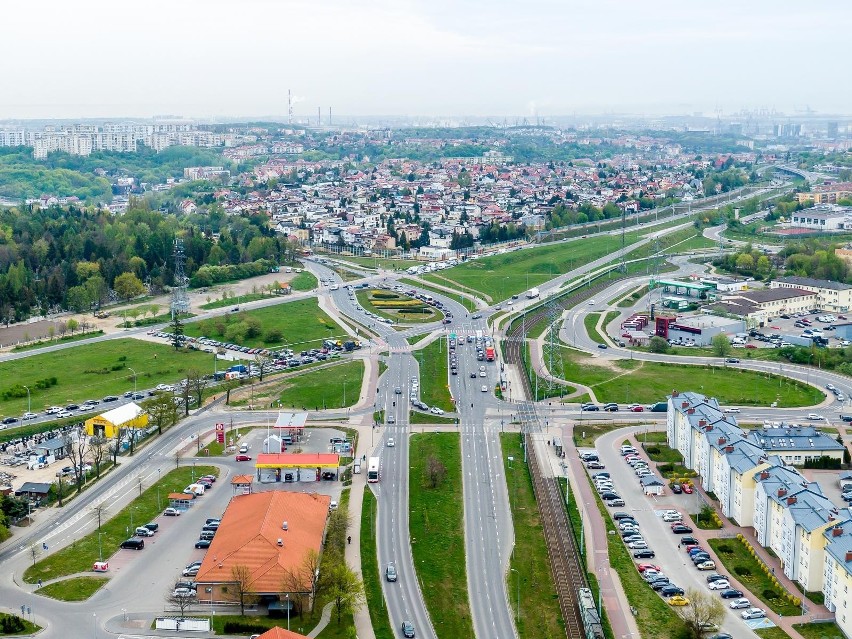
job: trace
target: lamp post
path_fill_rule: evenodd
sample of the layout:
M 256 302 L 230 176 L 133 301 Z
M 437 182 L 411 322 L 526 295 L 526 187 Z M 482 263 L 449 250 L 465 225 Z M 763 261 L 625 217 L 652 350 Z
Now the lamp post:
M 27 406 L 28 406 L 27 411 L 28 413 L 31 412 L 31 397 L 30 390 L 28 386 L 23 386 L 27 391 L 27 397 L 28 401 Z
M 520 610 L 520 576 L 519 571 L 513 568 L 510 568 L 511 572 L 516 573 L 517 577 L 517 596 L 516 619 L 516 624 L 520 623 L 519 622 Z
M 157 492 L 158 510 L 161 510 L 160 491 L 160 487 L 159 483 L 160 479 L 161 469 L 157 468 L 158 475 Z
M 134 400 L 136 399 L 135 396 L 137 392 L 137 375 L 136 371 L 132 368 L 131 367 L 127 367 L 127 369 L 131 371 L 133 373 L 134 389 Z
M 288 628 L 288 632 L 290 629 L 290 608 L 289 597 L 289 593 L 285 593 L 285 596 L 287 604 L 287 610 Z
M 101 540 L 102 532 L 98 531 L 98 537 L 99 557 L 99 561 L 103 561 L 102 549 L 102 545 Z

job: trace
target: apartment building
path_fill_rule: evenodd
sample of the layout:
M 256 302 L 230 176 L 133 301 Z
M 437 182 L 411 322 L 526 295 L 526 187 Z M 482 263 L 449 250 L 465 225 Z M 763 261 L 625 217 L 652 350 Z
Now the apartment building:
M 803 290 L 816 294 L 816 306 L 812 307 L 822 310 L 843 313 L 852 309 L 852 285 L 826 280 L 795 276 L 780 277 L 770 283 L 770 290 L 784 289 Z
M 852 525 L 845 523 L 826 529 L 823 533 L 824 542 L 823 583 L 823 591 L 826 608 L 835 614 L 835 621 L 847 637 L 852 637 L 852 589 Z
M 761 448 L 768 454 L 779 456 L 785 464 L 795 466 L 802 466 L 807 462 L 824 456 L 843 461 L 844 446 L 828 435 L 820 431 L 815 426 L 787 425 L 782 424 L 778 427 L 755 429 L 751 430 L 747 436 L 750 441 Z
M 797 193 L 797 198 L 800 203 L 831 204 L 835 204 L 838 200 L 852 198 L 852 183 L 847 182 L 822 185 L 813 186 L 810 191 Z

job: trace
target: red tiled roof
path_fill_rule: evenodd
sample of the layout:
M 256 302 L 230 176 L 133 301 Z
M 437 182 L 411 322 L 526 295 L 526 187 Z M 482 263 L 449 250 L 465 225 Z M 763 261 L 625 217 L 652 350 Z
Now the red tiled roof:
M 305 639 L 306 635 L 299 634 L 277 626 L 272 628 L 260 635 L 259 639 Z

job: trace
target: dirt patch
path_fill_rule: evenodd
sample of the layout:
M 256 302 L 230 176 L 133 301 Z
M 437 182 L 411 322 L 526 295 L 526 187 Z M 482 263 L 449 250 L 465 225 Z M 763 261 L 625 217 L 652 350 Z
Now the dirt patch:
M 573 360 L 578 366 L 589 366 L 608 369 L 619 375 L 628 372 L 633 372 L 631 371 L 627 371 L 616 364 L 618 360 L 614 360 L 602 358 L 583 357 L 579 357 Z
M 24 323 L 11 325 L 7 327 L 0 328 L 0 347 L 8 347 L 30 341 L 49 337 L 52 328 L 55 335 L 59 335 L 59 321 L 49 320 L 43 320 L 30 323 Z

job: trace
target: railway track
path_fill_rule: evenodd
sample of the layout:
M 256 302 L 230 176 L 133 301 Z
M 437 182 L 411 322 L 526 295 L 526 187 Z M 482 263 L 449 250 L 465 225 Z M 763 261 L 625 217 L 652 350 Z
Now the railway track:
M 545 477 L 542 473 L 531 436 L 527 433 L 525 441 L 534 491 L 539 508 L 542 525 L 546 540 L 551 569 L 558 597 L 567 637 L 573 639 L 585 637 L 584 627 L 579 605 L 578 589 L 588 587 L 577 548 L 572 534 L 562 502 L 562 495 L 555 477 Z

